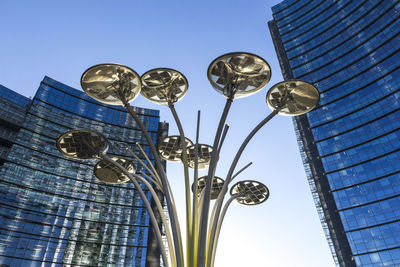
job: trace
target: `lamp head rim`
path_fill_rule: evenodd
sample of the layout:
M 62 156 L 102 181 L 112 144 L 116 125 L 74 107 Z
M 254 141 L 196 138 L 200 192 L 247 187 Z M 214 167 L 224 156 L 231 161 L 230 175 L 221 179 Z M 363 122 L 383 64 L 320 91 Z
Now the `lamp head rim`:
M 272 69 L 269 63 L 262 57 L 253 53 L 249 52 L 239 51 L 235 51 L 237 52 L 230 52 L 219 56 L 213 60 L 212 61 L 209 65 L 207 69 L 207 78 L 214 89 L 220 93 L 223 88 L 219 86 L 212 80 L 211 73 L 212 68 L 216 63 L 220 61 L 224 58 L 228 58 L 228 57 L 236 55 L 240 56 L 240 55 L 253 57 L 258 59 L 260 60 L 267 66 L 269 74 L 267 78 L 260 87 L 259 89 L 249 94 L 249 96 L 261 90 L 270 82 L 272 75 Z M 236 99 L 235 97 L 232 99 Z
M 125 65 L 119 63 L 107 62 L 106 63 L 102 63 L 96 64 L 86 69 L 82 74 L 80 80 L 80 84 L 83 90 L 83 88 L 84 88 L 82 84 L 83 80 L 83 76 L 90 70 L 96 67 L 104 65 L 108 65 L 121 66 L 126 68 L 133 72 L 138 78 L 138 79 L 140 82 L 140 87 L 141 85 L 141 77 L 136 71 L 129 67 Z
M 105 141 L 105 145 L 103 150 L 98 152 L 101 153 L 105 153 L 108 151 L 110 144 L 110 143 L 106 137 L 101 133 L 94 130 L 88 129 L 72 129 L 58 136 L 56 140 L 56 146 L 59 152 L 61 152 L 64 156 L 78 160 L 92 160 L 97 158 L 99 157 L 95 157 L 82 159 L 76 157 L 72 157 L 68 154 L 63 151 L 60 145 L 61 138 L 66 135 L 75 132 L 83 132 L 81 131 L 87 132 L 94 133 L 98 135 Z
M 156 67 L 158 68 L 153 68 L 147 71 L 140 76 L 141 82 L 143 78 L 143 77 L 148 74 L 155 71 L 163 71 L 161 70 L 175 72 L 179 74 L 181 78 L 182 77 L 183 77 L 187 86 L 186 91 L 189 86 L 188 80 L 185 75 L 181 72 L 175 69 L 167 67 Z M 143 86 L 143 81 L 142 84 Z

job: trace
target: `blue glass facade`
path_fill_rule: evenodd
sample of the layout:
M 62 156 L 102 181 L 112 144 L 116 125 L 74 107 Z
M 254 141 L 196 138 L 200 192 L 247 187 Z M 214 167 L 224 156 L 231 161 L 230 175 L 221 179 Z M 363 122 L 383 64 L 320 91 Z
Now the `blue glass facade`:
M 294 122 L 301 153 L 316 204 L 336 263 L 341 266 L 400 266 L 400 48 L 400 1 L 392 0 L 286 0 L 273 7 L 273 19 L 269 25 L 282 70 L 285 79 L 300 79 L 314 84 L 321 93 L 321 99 L 318 107 L 310 113 L 295 118 Z
M 21 127 L 24 120 L 25 114 L 31 100 L 1 85 L 0 86 L 0 166 L 4 163 L 5 159 L 6 159 L 12 145 L 14 143 L 19 130 Z
M 68 130 L 87 128 L 101 132 L 108 138 L 111 144 L 109 154 L 130 157 L 119 149 L 119 145 L 133 147 L 136 142 L 140 143 L 147 153 L 152 158 L 145 140 L 138 127 L 122 108 L 104 105 L 88 97 L 84 93 L 49 78 L 45 77 L 32 101 L 18 95 L 14 99 L 5 94 L 13 92 L 0 87 L 0 112 L 10 111 L 10 105 L 15 106 L 15 111 L 9 112 L 20 120 L 14 138 L 0 169 L 0 266 L 146 266 L 149 231 L 149 217 L 139 197 L 131 183 L 116 185 L 108 185 L 100 182 L 93 174 L 94 160 L 77 161 L 66 158 L 56 148 L 55 142 L 59 136 Z M 140 108 L 134 108 L 155 142 L 158 135 L 159 111 Z M 150 200 L 150 193 L 146 190 L 147 194 Z M 138 166 L 139 171 L 144 171 Z M 159 259 L 159 254 L 154 256 Z

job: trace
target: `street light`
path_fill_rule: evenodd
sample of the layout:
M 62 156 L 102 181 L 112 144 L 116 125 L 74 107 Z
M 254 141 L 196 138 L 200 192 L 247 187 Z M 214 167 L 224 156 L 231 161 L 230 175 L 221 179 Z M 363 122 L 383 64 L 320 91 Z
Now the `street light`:
M 225 180 L 215 176 L 219 155 L 229 127 L 225 122 L 231 105 L 235 99 L 246 97 L 259 91 L 270 81 L 271 71 L 267 62 L 257 55 L 241 52 L 236 52 L 223 55 L 214 60 L 208 68 L 207 75 L 212 86 L 227 99 L 216 133 L 213 145 L 199 144 L 200 111 L 198 112 L 196 138 L 194 143 L 187 138 L 173 104 L 184 98 L 188 88 L 188 81 L 181 72 L 167 68 L 152 69 L 140 76 L 133 70 L 125 66 L 111 63 L 95 65 L 84 72 L 81 78 L 82 88 L 89 96 L 105 104 L 118 105 L 125 107 L 142 131 L 154 155 L 155 167 L 151 162 L 139 144 L 137 146 L 147 161 L 147 165 L 128 147 L 124 148 L 146 169 L 147 173 L 137 173 L 132 161 L 124 158 L 107 156 L 108 142 L 104 136 L 92 130 L 73 130 L 61 135 L 57 142 L 57 147 L 65 156 L 77 159 L 102 159 L 94 166 L 94 174 L 105 183 L 116 184 L 132 180 L 149 214 L 161 251 L 161 255 L 165 266 L 210 267 L 214 266 L 215 254 L 221 227 L 227 210 L 233 200 L 244 205 L 257 205 L 267 200 L 269 196 L 269 189 L 260 182 L 249 180 L 241 181 L 232 186 L 230 192 L 231 197 L 224 203 L 224 198 L 233 179 L 252 164 L 250 163 L 235 173 L 236 166 L 243 151 L 256 132 L 277 114 L 292 116 L 303 114 L 313 109 L 319 101 L 319 91 L 311 84 L 296 80 L 281 82 L 271 87 L 267 94 L 267 104 L 273 111 L 251 131 L 240 147 L 234 158 L 227 174 Z M 179 135 L 168 136 L 156 147 L 138 116 L 129 103 L 140 93 L 151 102 L 169 107 L 179 130 Z M 181 230 L 172 191 L 161 160 L 182 161 L 184 169 L 186 210 L 186 247 L 184 252 Z M 163 242 L 160 229 L 154 213 L 160 213 L 170 253 L 168 258 Z M 166 219 L 161 202 L 153 187 L 159 189 L 165 197 L 170 223 Z M 155 202 L 157 209 L 153 210 L 139 183 L 144 184 L 149 190 Z M 198 178 L 198 169 L 208 169 L 208 175 Z M 193 178 L 189 177 L 189 167 L 194 169 Z M 215 200 L 212 211 L 210 213 L 210 200 Z

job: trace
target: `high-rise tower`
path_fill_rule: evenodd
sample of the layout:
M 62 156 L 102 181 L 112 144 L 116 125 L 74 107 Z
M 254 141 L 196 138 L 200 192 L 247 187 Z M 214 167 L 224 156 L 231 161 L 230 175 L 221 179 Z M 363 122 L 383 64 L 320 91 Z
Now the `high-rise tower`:
M 1 132 L 0 136 L 2 156 L 0 171 L 0 266 L 145 266 L 146 261 L 159 264 L 159 253 L 148 239 L 150 231 L 149 217 L 139 197 L 131 183 L 112 185 L 101 183 L 93 174 L 93 165 L 97 162 L 92 160 L 77 161 L 62 156 L 56 147 L 56 139 L 67 130 L 88 128 L 100 132 L 106 136 L 111 144 L 109 154 L 128 157 L 119 146 L 134 146 L 137 141 L 145 148 L 147 154 L 152 157 L 143 135 L 129 115 L 120 107 L 104 105 L 88 97 L 84 93 L 45 76 L 34 98 L 30 100 L 3 87 L 0 90 Z M 159 133 L 159 111 L 141 108 L 134 108 L 155 142 Z M 139 172 L 143 169 L 137 166 Z
M 396 0 L 286 0 L 273 7 L 273 20 L 268 23 L 285 80 L 300 79 L 314 84 L 321 92 L 321 99 L 318 107 L 310 113 L 295 118 L 294 122 L 304 164 L 314 198 L 336 263 L 341 266 L 400 266 L 400 68 L 400 2 Z

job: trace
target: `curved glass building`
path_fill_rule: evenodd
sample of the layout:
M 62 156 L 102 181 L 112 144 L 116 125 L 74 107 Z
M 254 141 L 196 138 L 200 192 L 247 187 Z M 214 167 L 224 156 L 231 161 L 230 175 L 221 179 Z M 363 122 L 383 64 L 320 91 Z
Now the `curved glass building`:
M 111 143 L 110 155 L 122 155 L 119 146 L 133 146 L 137 142 L 141 143 L 148 155 L 152 158 L 145 140 L 139 129 L 124 110 L 118 107 L 104 105 L 88 97 L 84 93 L 45 76 L 35 96 L 31 101 L 4 88 L 0 88 L 0 110 L 4 116 L 1 120 L 2 132 L 12 134 L 0 136 L 4 154 L 1 158 L 0 177 L 0 266 L 148 266 L 145 262 L 153 262 L 151 266 L 159 266 L 160 253 L 149 238 L 149 217 L 137 193 L 131 184 L 109 185 L 100 182 L 93 174 L 93 166 L 97 160 L 76 161 L 65 157 L 56 149 L 56 140 L 61 134 L 72 129 L 88 128 L 103 133 Z M 159 111 L 140 108 L 135 108 L 155 142 L 159 131 Z
M 322 222 L 337 265 L 344 266 L 400 266 L 400 48 L 400 0 L 286 0 L 273 7 L 273 20 L 268 23 L 285 80 L 300 79 L 314 84 L 321 92 L 321 99 L 318 107 L 310 113 L 295 118 L 294 123 L 305 168 Z

